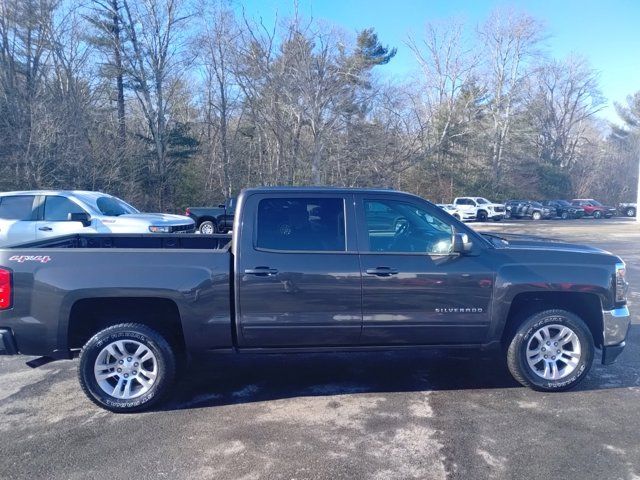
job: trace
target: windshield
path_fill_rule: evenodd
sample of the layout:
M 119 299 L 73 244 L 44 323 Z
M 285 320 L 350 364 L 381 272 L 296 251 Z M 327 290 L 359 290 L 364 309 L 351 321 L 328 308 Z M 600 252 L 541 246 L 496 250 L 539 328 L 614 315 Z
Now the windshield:
M 476 199 L 476 202 L 479 204 L 489 204 L 492 203 L 487 200 L 487 199 L 480 197 Z
M 593 199 L 589 200 L 589 203 L 592 205 L 597 206 L 601 206 L 603 205 L 599 202 L 595 200 L 591 200 Z
M 542 204 L 538 202 L 534 201 L 532 201 L 531 204 L 532 206 L 537 207 L 542 207 Z
M 131 214 L 140 213 L 134 207 L 115 197 L 107 196 L 97 198 L 96 203 L 96 207 L 104 216 L 118 216 L 126 214 Z

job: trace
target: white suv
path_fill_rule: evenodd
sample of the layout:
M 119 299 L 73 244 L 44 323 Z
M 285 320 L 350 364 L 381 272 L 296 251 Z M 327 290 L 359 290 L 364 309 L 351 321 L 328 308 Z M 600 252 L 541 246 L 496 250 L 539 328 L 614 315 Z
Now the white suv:
M 76 233 L 189 233 L 195 232 L 195 225 L 192 219 L 179 215 L 141 213 L 133 207 L 117 197 L 97 192 L 77 191 L 26 191 L 16 192 L 0 193 L 0 246 L 22 243 L 58 236 Z
M 499 221 L 503 219 L 505 215 L 505 205 L 494 203 L 482 197 L 459 197 L 454 199 L 453 204 L 464 214 L 463 219 L 472 218 L 482 222 L 492 218 L 495 221 Z

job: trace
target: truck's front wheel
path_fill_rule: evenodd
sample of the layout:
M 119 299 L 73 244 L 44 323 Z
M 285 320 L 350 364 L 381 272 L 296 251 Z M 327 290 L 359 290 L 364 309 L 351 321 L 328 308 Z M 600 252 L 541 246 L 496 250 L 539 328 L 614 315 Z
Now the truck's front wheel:
M 510 372 L 516 380 L 525 386 L 542 391 L 558 391 L 572 388 L 584 378 L 592 365 L 594 353 L 594 342 L 590 330 L 580 318 L 572 313 L 564 310 L 547 310 L 530 316 L 517 329 L 509 344 L 507 352 L 507 361 Z
M 80 383 L 86 395 L 98 406 L 117 413 L 144 411 L 161 399 L 173 382 L 175 371 L 175 354 L 167 341 L 156 331 L 144 325 L 131 323 L 112 326 L 97 333 L 86 343 L 80 354 L 79 375 Z

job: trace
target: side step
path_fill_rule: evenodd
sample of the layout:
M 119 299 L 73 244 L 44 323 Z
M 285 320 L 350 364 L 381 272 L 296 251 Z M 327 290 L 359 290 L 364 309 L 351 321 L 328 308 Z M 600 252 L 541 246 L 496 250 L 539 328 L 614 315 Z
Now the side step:
M 52 362 L 56 360 L 56 359 L 51 357 L 45 356 L 43 356 L 26 362 L 26 365 L 32 368 L 37 368 L 44 365 Z

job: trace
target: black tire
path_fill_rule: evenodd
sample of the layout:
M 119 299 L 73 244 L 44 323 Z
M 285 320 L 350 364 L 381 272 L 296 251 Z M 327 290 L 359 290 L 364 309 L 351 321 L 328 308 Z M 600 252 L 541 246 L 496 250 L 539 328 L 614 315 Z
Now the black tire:
M 552 309 L 533 314 L 521 323 L 517 328 L 508 345 L 507 354 L 507 365 L 514 379 L 523 385 L 536 390 L 549 392 L 567 390 L 577 385 L 587 374 L 592 366 L 595 348 L 592 334 L 584 322 L 576 315 L 568 311 L 557 309 Z M 551 324 L 557 324 L 569 327 L 577 336 L 580 343 L 581 351 L 580 359 L 574 370 L 566 377 L 556 380 L 549 380 L 537 375 L 527 363 L 526 354 L 527 344 L 533 335 L 542 327 Z
M 603 215 L 601 211 L 596 210 L 593 214 L 594 219 L 601 219 Z
M 542 218 L 542 214 L 538 211 L 534 211 L 532 214 L 532 220 L 537 221 L 541 220 Z
M 635 217 L 636 215 L 636 209 L 632 207 L 628 207 L 625 211 L 625 215 L 628 217 Z
M 564 211 L 561 214 L 560 218 L 564 220 L 568 219 L 569 215 L 568 212 Z
M 487 212 L 482 210 L 477 212 L 477 221 L 481 222 L 485 222 L 487 220 L 488 216 Z
M 101 408 L 117 413 L 129 413 L 147 410 L 160 401 L 166 394 L 174 381 L 176 366 L 176 358 L 173 350 L 164 337 L 154 330 L 142 324 L 128 323 L 111 326 L 95 334 L 83 347 L 80 356 L 78 374 L 81 387 L 89 399 Z M 153 353 L 157 362 L 157 375 L 150 389 L 141 396 L 127 400 L 117 398 L 105 392 L 99 385 L 94 372 L 97 357 L 104 348 L 110 343 L 119 340 L 130 340 L 141 343 Z
M 208 221 L 205 221 L 200 224 L 198 229 L 201 234 L 214 234 L 218 233 L 218 229 L 216 224 L 212 221 L 206 220 Z

